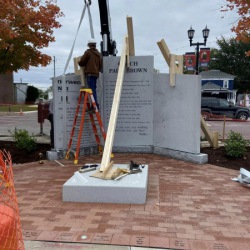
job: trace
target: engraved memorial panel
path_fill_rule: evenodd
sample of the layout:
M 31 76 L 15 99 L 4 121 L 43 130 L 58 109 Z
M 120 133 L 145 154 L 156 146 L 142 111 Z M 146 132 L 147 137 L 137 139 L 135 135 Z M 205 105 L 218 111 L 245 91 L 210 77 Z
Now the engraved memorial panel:
M 120 102 L 116 128 L 114 142 L 114 146 L 136 146 L 153 145 L 153 69 L 153 56 L 138 56 L 136 57 L 130 57 L 130 65 L 125 70 L 123 85 Z M 103 97 L 104 97 L 103 108 L 103 121 L 107 129 L 112 105 L 120 57 L 113 57 L 111 58 L 104 58 Z
M 80 91 L 81 84 L 80 80 L 80 76 L 72 74 L 68 75 L 65 75 L 65 81 L 64 76 L 60 76 L 53 79 L 53 83 L 54 117 L 54 126 L 55 148 L 57 150 L 63 150 L 67 149 L 68 144 L 73 123 L 76 109 L 77 102 Z M 94 137 L 92 128 L 90 122 L 85 122 L 83 132 L 81 143 L 81 147 L 95 146 L 96 142 Z M 72 148 L 75 148 L 76 142 L 72 142 Z

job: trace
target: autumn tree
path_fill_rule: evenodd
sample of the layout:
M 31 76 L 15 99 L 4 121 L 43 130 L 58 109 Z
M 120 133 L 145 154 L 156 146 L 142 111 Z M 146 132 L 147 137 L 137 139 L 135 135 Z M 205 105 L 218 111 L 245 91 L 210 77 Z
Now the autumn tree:
M 231 11 L 236 10 L 240 18 L 236 21 L 236 24 L 232 27 L 232 31 L 236 33 L 236 39 L 245 43 L 250 43 L 250 0 L 225 0 L 227 1 L 227 5 L 222 7 L 222 11 Z M 248 55 L 246 56 L 250 56 L 250 49 L 246 54 Z
M 47 66 L 51 61 L 51 57 L 41 52 L 41 49 L 48 46 L 50 42 L 56 41 L 53 35 L 53 30 L 61 27 L 61 26 L 57 19 L 64 15 L 56 4 L 57 0 L 0 0 L 0 73 L 3 73 L 17 71 L 21 69 L 28 70 L 30 66 Z

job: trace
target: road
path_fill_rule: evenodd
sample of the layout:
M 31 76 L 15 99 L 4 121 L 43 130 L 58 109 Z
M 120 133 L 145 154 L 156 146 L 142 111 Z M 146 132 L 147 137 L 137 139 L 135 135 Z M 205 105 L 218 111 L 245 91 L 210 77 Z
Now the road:
M 38 135 L 42 133 L 46 135 L 49 135 L 50 131 L 50 122 L 46 119 L 42 125 L 42 127 L 38 122 L 37 111 L 30 111 L 32 112 L 16 113 L 8 113 L 4 115 L 3 113 L 0 113 L 0 136 L 9 136 L 14 132 L 15 128 L 20 129 L 24 129 L 28 130 L 29 134 L 32 135 Z
M 249 120 L 244 122 L 242 121 L 238 121 L 226 120 L 225 123 L 225 130 L 224 139 L 226 139 L 228 134 L 230 131 L 231 130 L 234 132 L 241 133 L 244 139 L 250 140 L 250 120 L 248 119 Z M 206 122 L 208 126 L 211 131 L 218 131 L 219 133 L 219 138 L 223 138 L 223 133 L 224 121 L 222 120 L 208 120 Z
M 50 122 L 46 118 L 42 126 L 42 130 L 37 118 L 37 111 L 33 111 L 31 112 L 26 112 L 22 114 L 18 113 L 11 113 L 6 115 L 0 114 L 0 136 L 10 136 L 10 131 L 13 132 L 15 128 L 20 129 L 24 129 L 28 130 L 30 134 L 39 135 L 42 131 L 45 135 L 49 135 L 50 131 Z M 250 139 L 250 119 L 246 122 L 241 122 L 233 121 L 229 120 L 225 122 L 225 139 L 230 130 L 241 133 L 244 139 Z M 206 123 L 211 131 L 218 131 L 221 139 L 223 136 L 223 132 L 224 120 L 208 120 Z

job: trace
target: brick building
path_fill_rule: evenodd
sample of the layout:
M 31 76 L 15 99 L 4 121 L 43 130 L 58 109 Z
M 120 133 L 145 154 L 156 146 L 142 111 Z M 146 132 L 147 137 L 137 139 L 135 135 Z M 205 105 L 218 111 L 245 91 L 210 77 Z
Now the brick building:
M 13 73 L 9 73 L 5 74 L 0 74 L 0 104 L 7 104 L 14 103 L 14 92 L 13 77 Z

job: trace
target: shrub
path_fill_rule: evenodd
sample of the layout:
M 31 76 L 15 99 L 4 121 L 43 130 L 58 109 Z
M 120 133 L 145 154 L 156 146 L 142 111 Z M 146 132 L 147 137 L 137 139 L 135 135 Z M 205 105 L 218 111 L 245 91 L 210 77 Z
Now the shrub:
M 226 155 L 230 157 L 236 158 L 240 158 L 243 157 L 246 151 L 246 147 L 249 145 L 250 141 L 244 139 L 241 134 L 236 132 L 230 131 L 230 132 L 227 139 L 225 143 L 225 147 Z
M 11 133 L 13 137 L 15 142 L 16 142 L 16 146 L 19 148 L 27 151 L 30 152 L 36 149 L 37 144 L 36 143 L 36 138 L 35 140 L 34 136 L 30 136 L 27 130 L 23 129 L 18 129 L 18 131 L 15 127 L 14 133 Z
M 37 98 L 38 100 L 39 95 L 39 91 L 36 87 L 32 86 L 28 86 L 27 91 L 25 102 L 27 104 L 34 103 Z

